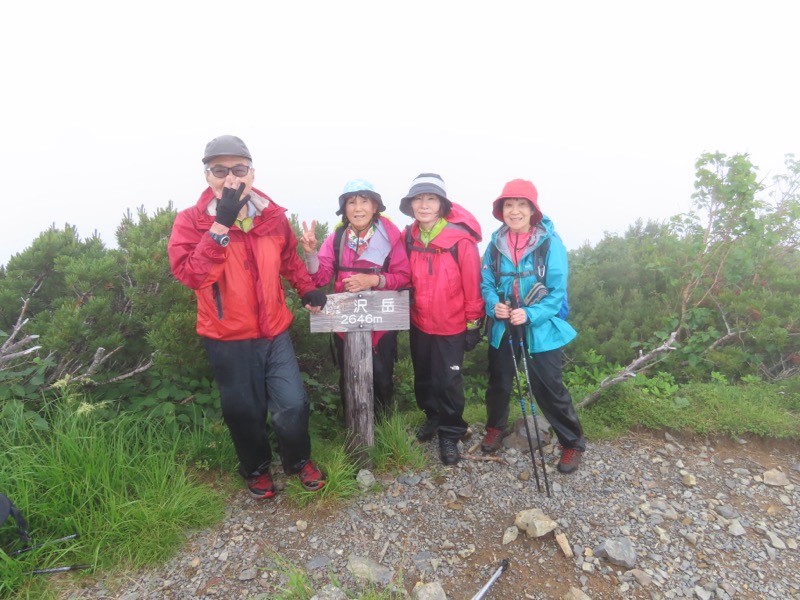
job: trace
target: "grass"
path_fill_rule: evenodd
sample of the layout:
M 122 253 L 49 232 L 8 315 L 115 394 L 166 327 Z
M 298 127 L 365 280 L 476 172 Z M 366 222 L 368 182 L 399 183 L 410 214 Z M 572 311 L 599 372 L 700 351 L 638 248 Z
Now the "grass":
M 54 544 L 12 558 L 0 549 L 0 598 L 53 598 L 46 578 L 28 575 L 30 570 L 82 563 L 110 572 L 163 563 L 178 551 L 188 531 L 212 525 L 221 520 L 226 497 L 243 489 L 236 471 L 236 458 L 227 430 L 222 422 L 206 423 L 195 430 L 178 430 L 163 422 L 93 410 L 91 406 L 66 397 L 37 414 L 26 410 L 21 403 L 8 402 L 0 408 L 0 437 L 5 444 L 0 455 L 0 488 L 26 512 L 35 544 L 80 532 L 80 538 Z M 778 383 L 678 385 L 664 376 L 640 377 L 608 390 L 595 405 L 579 413 L 589 440 L 617 437 L 636 427 L 732 436 L 755 435 L 781 439 L 800 439 L 800 378 Z M 348 451 L 345 431 L 324 421 L 325 436 L 312 436 L 314 459 L 327 475 L 327 484 L 319 493 L 306 492 L 295 478 L 288 478 L 286 500 L 300 507 L 334 505 L 362 493 L 355 479 L 358 469 Z M 413 404 L 413 397 L 399 399 L 404 409 L 375 424 L 375 446 L 369 451 L 374 471 L 392 473 L 438 467 L 414 439 L 413 431 L 425 419 Z M 275 562 L 287 581 L 281 598 L 311 598 L 315 586 L 301 567 Z M 486 378 L 467 377 L 465 419 L 478 430 L 485 420 L 483 397 Z M 393 600 L 398 592 L 366 585 L 359 592 L 361 600 Z M 12 524 L 0 525 L 0 547 L 9 552 L 19 547 Z M 521 415 L 518 399 L 511 398 L 511 421 Z
M 14 558 L 13 565 L 4 564 L 3 593 L 20 587 L 19 597 L 43 597 L 40 580 L 24 575 L 30 570 L 86 563 L 97 569 L 133 568 L 164 563 L 184 543 L 186 531 L 208 526 L 223 516 L 224 498 L 194 478 L 180 456 L 180 441 L 156 422 L 122 416 L 107 421 L 98 411 L 84 410 L 85 405 L 66 400 L 45 410 L 46 429 L 33 426 L 20 407 L 16 410 L 5 407 L 0 422 L 0 437 L 8 442 L 0 455 L 0 488 L 25 512 L 34 544 L 78 533 L 79 538 L 28 552 Z M 0 547 L 11 550 L 19 546 L 9 528 L 0 529 Z
M 757 383 L 734 385 L 707 384 L 701 383 L 685 385 L 668 394 L 661 394 L 638 382 L 628 382 L 611 389 L 597 404 L 579 412 L 588 439 L 598 439 L 619 437 L 637 426 L 657 430 L 667 429 L 706 435 L 723 435 L 733 437 L 752 435 L 781 439 L 800 439 L 800 393 L 796 382 L 790 381 L 775 384 Z

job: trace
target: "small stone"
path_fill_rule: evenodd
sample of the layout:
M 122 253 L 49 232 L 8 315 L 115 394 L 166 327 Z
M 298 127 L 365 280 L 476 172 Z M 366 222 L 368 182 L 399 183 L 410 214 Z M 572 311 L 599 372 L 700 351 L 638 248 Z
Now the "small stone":
M 361 469 L 358 473 L 356 479 L 360 489 L 363 491 L 366 491 L 376 484 L 376 480 L 372 472 L 366 469 Z
M 695 476 L 689 473 L 682 474 L 682 483 L 688 487 L 692 487 L 696 485 L 697 481 Z
M 766 534 L 769 539 L 771 544 L 773 548 L 782 550 L 786 549 L 786 545 L 781 538 L 777 536 L 774 532 L 768 531 Z
M 730 521 L 728 528 L 729 534 L 736 537 L 747 534 L 744 528 L 740 523 L 738 519 L 734 519 Z
M 237 578 L 241 581 L 249 581 L 255 579 L 257 576 L 257 568 L 248 568 L 242 571 Z
M 564 600 L 591 600 L 591 598 L 581 590 L 575 587 L 571 587 L 561 598 Z
M 542 509 L 528 509 L 520 512 L 516 515 L 515 524 L 518 528 L 525 531 L 529 537 L 541 537 L 556 528 L 559 525 L 549 517 L 543 513 Z
M 446 593 L 439 582 L 422 583 L 418 581 L 413 590 L 411 596 L 412 600 L 447 600 Z
M 472 555 L 476 550 L 476 546 L 473 544 L 468 544 L 466 547 L 458 551 L 458 555 L 462 558 L 465 559 Z
M 763 473 L 763 481 L 766 485 L 773 486 L 785 486 L 790 483 L 786 475 L 781 471 L 777 469 L 772 469 Z
M 296 523 L 297 530 L 301 532 L 306 531 L 308 527 L 308 525 L 307 521 L 302 520 L 298 520 Z
M 640 569 L 633 569 L 627 572 L 627 573 L 631 574 L 637 581 L 640 585 L 644 587 L 649 586 L 652 582 L 652 577 L 644 571 Z
M 518 538 L 519 533 L 519 529 L 515 526 L 511 526 L 505 530 L 503 535 L 502 542 L 503 545 L 506 545 L 514 541 Z
M 556 541 L 564 554 L 566 558 L 571 558 L 574 556 L 573 551 L 568 541 L 566 535 L 562 532 L 558 532 L 555 536 Z

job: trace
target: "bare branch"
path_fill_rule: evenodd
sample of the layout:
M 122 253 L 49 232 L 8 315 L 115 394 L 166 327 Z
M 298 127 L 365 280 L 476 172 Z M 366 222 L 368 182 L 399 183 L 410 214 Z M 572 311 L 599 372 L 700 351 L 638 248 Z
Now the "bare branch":
M 29 321 L 24 316 L 26 312 L 30 301 L 30 297 L 23 300 L 23 304 L 16 322 L 8 338 L 0 348 L 0 356 L 4 353 L 13 342 L 14 339 L 19 333 L 22 328 Z
M 0 357 L 0 370 L 6 364 L 11 362 L 15 359 L 28 355 L 35 352 L 41 348 L 41 346 L 34 346 L 23 351 L 10 354 L 6 354 Z
M 605 379 L 593 393 L 585 397 L 576 407 L 580 408 L 586 407 L 598 400 L 602 391 L 617 384 L 632 378 L 638 373 L 653 363 L 655 359 L 660 355 L 675 349 L 673 345 L 678 335 L 678 330 L 672 332 L 668 338 L 663 343 L 646 354 L 642 354 L 612 377 Z
M 126 373 L 102 382 L 98 382 L 91 380 L 87 383 L 91 387 L 97 387 L 108 384 L 114 383 L 128 379 L 145 371 L 154 366 L 152 356 L 147 362 Z

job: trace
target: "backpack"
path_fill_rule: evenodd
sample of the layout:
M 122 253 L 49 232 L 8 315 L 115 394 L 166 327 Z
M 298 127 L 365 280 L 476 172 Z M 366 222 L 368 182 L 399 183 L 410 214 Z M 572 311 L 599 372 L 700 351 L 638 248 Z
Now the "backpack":
M 342 226 L 337 228 L 334 234 L 334 261 L 333 265 L 334 273 L 334 281 L 337 277 L 341 266 L 340 261 L 346 242 L 344 235 L 347 226 Z M 391 258 L 391 252 L 386 258 L 383 265 L 379 267 L 362 267 L 348 266 L 345 270 L 357 273 L 374 274 L 380 274 L 388 271 Z
M 441 254 L 448 251 L 452 256 L 456 263 L 460 267 L 458 260 L 458 249 L 457 244 L 455 244 L 449 248 L 430 248 L 423 246 L 414 246 L 414 240 L 411 234 L 411 228 L 409 225 L 405 230 L 405 240 L 406 250 L 410 259 L 411 252 L 414 251 L 433 254 Z
M 9 517 L 13 518 L 17 526 L 17 533 L 23 543 L 29 543 L 30 539 L 28 531 L 28 525 L 20 510 L 4 494 L 0 493 L 0 526 L 4 524 Z
M 546 287 L 546 258 L 549 251 L 551 238 L 547 237 L 534 251 L 534 270 L 519 272 L 500 272 L 500 266 L 501 262 L 500 252 L 495 244 L 490 244 L 489 250 L 496 288 L 500 288 L 500 276 L 511 276 L 517 278 L 527 277 L 533 275 L 537 277 L 538 282 L 531 291 L 535 293 L 540 290 L 539 298 L 532 303 L 538 302 L 543 296 L 547 294 Z M 556 316 L 565 320 L 569 313 L 568 295 L 565 289 L 565 295 L 560 309 Z

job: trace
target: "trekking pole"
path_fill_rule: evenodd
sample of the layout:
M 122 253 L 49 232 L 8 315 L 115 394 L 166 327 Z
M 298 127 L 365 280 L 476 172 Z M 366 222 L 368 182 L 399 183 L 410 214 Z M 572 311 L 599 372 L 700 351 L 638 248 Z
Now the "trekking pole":
M 470 600 L 480 600 L 486 597 L 487 593 L 491 587 L 504 571 L 508 568 L 509 564 L 508 559 L 503 559 L 500 564 L 499 568 L 495 572 L 490 579 Z
M 516 328 L 510 324 L 510 320 L 506 320 L 506 326 L 511 353 L 514 371 L 514 377 L 516 384 L 516 390 L 519 396 L 521 410 L 533 466 L 534 474 L 538 490 L 541 492 L 541 485 L 538 472 L 538 469 L 535 458 L 535 453 L 527 419 L 523 388 L 519 376 L 519 372 L 513 338 Z M 503 294 L 500 294 L 500 301 L 504 303 Z
M 519 345 L 527 383 L 529 400 L 534 423 L 534 427 L 536 432 L 537 444 L 540 455 L 541 464 L 545 485 L 547 497 L 551 497 L 549 484 L 545 462 L 543 454 L 541 438 L 538 426 L 537 411 L 534 400 L 530 377 L 529 373 L 527 347 L 524 341 L 524 337 L 521 333 L 519 336 Z M 512 307 L 516 302 L 512 296 Z
M 76 533 L 67 536 L 31 546 L 20 549 L 15 551 L 8 554 L 8 556 L 14 556 L 40 548 L 46 545 L 60 542 L 78 538 L 80 534 Z
M 32 575 L 39 574 L 60 573 L 92 568 L 92 565 L 86 564 L 78 564 L 76 565 L 68 566 L 34 570 L 27 573 Z

